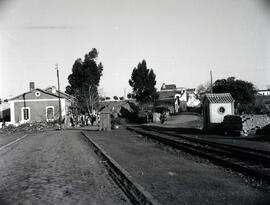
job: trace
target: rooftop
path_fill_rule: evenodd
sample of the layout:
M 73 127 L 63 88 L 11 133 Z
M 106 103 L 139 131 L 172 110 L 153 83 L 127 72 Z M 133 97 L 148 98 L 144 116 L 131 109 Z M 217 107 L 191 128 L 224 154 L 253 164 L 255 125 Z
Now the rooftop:
M 233 103 L 234 101 L 234 100 L 230 93 L 207 93 L 209 94 L 205 94 L 205 99 L 206 99 L 211 103 Z
M 161 90 L 172 90 L 176 89 L 176 85 L 174 84 L 166 84 L 164 82 L 161 88 Z

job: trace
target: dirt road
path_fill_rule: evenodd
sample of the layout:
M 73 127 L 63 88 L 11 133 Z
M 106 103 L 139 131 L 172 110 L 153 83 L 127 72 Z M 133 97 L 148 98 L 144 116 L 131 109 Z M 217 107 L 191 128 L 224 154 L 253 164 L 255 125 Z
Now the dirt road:
M 0 150 L 0 204 L 98 204 L 119 205 L 128 203 L 126 198 L 119 189 L 112 181 L 90 148 L 79 133 L 75 131 L 57 131 L 30 135 L 15 143 Z

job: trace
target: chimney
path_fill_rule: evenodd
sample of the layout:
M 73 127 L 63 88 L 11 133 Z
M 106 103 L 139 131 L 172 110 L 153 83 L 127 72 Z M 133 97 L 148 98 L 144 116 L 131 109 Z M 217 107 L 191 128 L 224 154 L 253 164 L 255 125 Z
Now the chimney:
M 30 91 L 33 91 L 35 88 L 35 86 L 34 82 L 30 82 L 29 85 Z

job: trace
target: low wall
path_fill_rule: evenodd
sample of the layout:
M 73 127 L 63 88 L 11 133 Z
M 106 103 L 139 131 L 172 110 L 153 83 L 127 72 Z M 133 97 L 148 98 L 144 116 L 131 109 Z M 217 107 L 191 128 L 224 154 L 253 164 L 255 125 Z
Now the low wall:
M 235 115 L 229 115 L 225 116 L 223 121 L 222 125 L 225 131 L 225 132 L 230 133 L 230 132 L 235 133 L 237 133 L 242 136 L 247 136 L 250 134 L 255 134 L 256 132 L 256 130 L 260 129 L 269 124 L 270 124 L 270 117 L 267 115 L 254 115 L 248 114 L 250 115 L 244 114 L 246 115 L 239 115 L 241 116 Z
M 251 133 L 254 134 L 255 134 L 256 130 L 259 129 L 260 129 L 269 124 L 270 124 L 270 120 L 269 116 L 265 115 L 242 115 L 242 122 L 243 128 L 242 126 L 242 131 L 241 135 L 243 135 L 245 136 Z

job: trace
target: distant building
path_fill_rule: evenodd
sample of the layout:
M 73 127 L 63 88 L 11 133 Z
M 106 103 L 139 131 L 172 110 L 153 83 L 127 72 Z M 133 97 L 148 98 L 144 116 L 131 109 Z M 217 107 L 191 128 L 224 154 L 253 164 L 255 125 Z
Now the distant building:
M 262 114 L 269 113 L 270 111 L 270 89 L 265 89 L 267 90 L 257 90 L 257 92 L 255 96 L 255 109 L 257 113 L 264 113 Z
M 195 92 L 190 92 L 188 96 L 187 107 L 197 107 L 200 105 L 200 101 L 201 100 L 197 99 Z
M 270 113 L 270 95 L 255 95 L 255 108 L 257 113 L 261 113 L 263 114 Z
M 177 88 L 175 84 L 167 84 L 163 83 L 161 87 L 160 91 L 158 91 L 159 97 L 157 101 L 156 102 L 156 106 L 161 107 L 165 107 L 169 109 L 171 114 L 172 113 L 178 113 L 182 111 L 186 111 L 188 105 L 193 106 L 198 106 L 200 102 L 200 101 L 196 99 L 195 94 L 195 89 L 189 89 L 182 87 L 178 87 Z
M 161 89 L 162 90 L 175 90 L 176 89 L 176 85 L 174 84 L 167 84 L 167 85 L 164 83 L 163 82 Z
M 2 108 L 2 116 L 5 115 L 5 119 L 9 119 L 8 124 L 12 124 L 15 125 L 24 123 L 28 122 L 49 121 L 54 121 L 59 119 L 59 103 L 58 92 L 55 87 L 50 87 L 44 90 L 33 87 L 35 83 L 31 82 L 29 91 L 21 94 L 8 100 L 7 104 L 4 110 Z M 60 92 L 61 110 L 61 116 L 64 118 L 68 111 L 71 109 L 75 102 L 75 98 L 67 94 Z
M 267 90 L 257 90 L 257 95 L 270 96 L 270 89 L 265 89 Z

